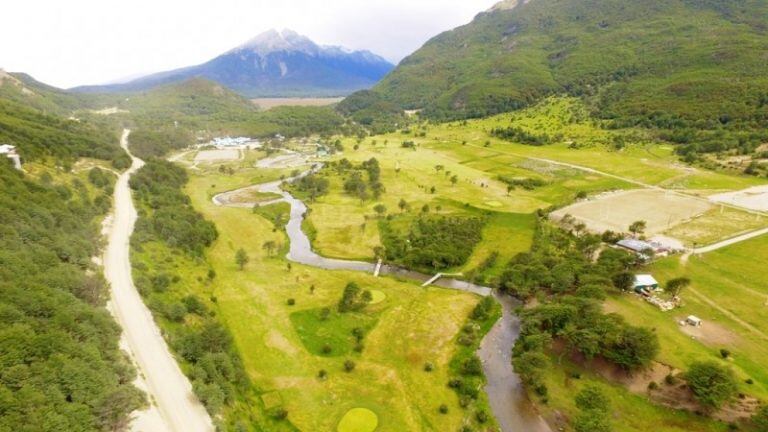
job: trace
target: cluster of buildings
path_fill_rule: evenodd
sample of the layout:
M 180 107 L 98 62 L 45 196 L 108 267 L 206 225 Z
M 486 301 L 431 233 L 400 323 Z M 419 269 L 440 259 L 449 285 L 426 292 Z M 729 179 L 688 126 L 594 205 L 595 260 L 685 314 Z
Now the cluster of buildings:
M 262 147 L 261 141 L 247 137 L 228 137 L 217 137 L 212 140 L 206 145 L 215 147 L 218 149 L 257 149 Z
M 11 145 L 5 144 L 0 144 L 0 155 L 4 156 L 12 160 L 14 167 L 18 170 L 22 169 L 21 159 L 15 147 Z
M 646 258 L 659 257 L 665 257 L 675 252 L 672 248 L 659 242 L 651 240 L 647 241 L 631 238 L 627 238 L 617 242 L 616 245 Z

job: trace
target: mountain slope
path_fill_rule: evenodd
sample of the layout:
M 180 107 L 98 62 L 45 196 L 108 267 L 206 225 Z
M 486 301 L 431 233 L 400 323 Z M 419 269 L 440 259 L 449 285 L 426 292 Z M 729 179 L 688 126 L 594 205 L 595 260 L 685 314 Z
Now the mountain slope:
M 69 164 L 82 157 L 89 157 L 111 161 L 116 168 L 125 168 L 129 162 L 127 154 L 119 147 L 116 125 L 95 116 L 76 120 L 71 117 L 74 111 L 96 103 L 96 98 L 86 95 L 72 95 L 62 90 L 44 85 L 23 74 L 9 74 L 0 70 L 0 144 L 16 145 L 24 162 L 52 158 Z
M 164 84 L 174 83 L 197 77 L 209 79 L 227 87 L 247 97 L 268 96 L 334 96 L 343 95 L 372 86 L 394 67 L 388 61 L 367 51 L 350 52 L 338 47 L 325 47 L 317 45 L 309 39 L 289 30 L 279 32 L 271 30 L 234 49 L 200 65 L 154 74 L 122 84 L 78 88 L 74 90 L 85 92 L 129 92 L 142 91 Z
M 374 89 L 383 99 L 409 109 L 424 109 L 427 116 L 434 118 L 476 117 L 513 109 L 529 104 L 548 94 L 559 93 L 588 96 L 592 106 L 600 116 L 624 122 L 663 124 L 678 121 L 728 122 L 733 120 L 766 122 L 768 118 L 768 79 L 764 72 L 768 62 L 768 3 L 758 0 L 661 0 L 650 2 L 633 2 L 625 0 L 532 0 L 518 4 L 515 0 L 503 2 L 490 11 L 478 15 L 472 23 L 437 36 L 403 62 Z

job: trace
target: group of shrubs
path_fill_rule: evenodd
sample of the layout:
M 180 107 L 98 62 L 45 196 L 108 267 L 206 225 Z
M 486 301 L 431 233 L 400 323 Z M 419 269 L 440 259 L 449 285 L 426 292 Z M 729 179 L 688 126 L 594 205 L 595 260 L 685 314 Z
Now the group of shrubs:
M 218 414 L 227 406 L 233 406 L 240 396 L 252 390 L 230 332 L 220 322 L 210 306 L 216 302 L 216 297 L 205 299 L 189 292 L 190 285 L 209 285 L 215 281 L 216 272 L 209 269 L 207 276 L 195 278 L 177 273 L 176 266 L 163 262 L 146 262 L 134 259 L 134 274 L 138 288 L 154 312 L 166 319 L 159 321 L 171 347 L 186 364 L 184 369 L 192 382 L 194 392 L 212 415 Z M 159 243 L 170 251 L 169 256 L 177 256 L 184 262 L 204 262 L 204 250 L 218 237 L 214 225 L 195 211 L 183 190 L 187 180 L 186 171 L 161 159 L 150 159 L 145 166 L 132 177 L 130 184 L 135 191 L 140 215 L 132 241 L 135 251 L 140 252 L 147 250 L 150 243 Z
M 502 289 L 522 299 L 536 296 L 544 300 L 540 305 L 521 312 L 521 334 L 513 350 L 513 363 L 522 380 L 546 401 L 548 391 L 542 376 L 549 360 L 548 353 L 554 340 L 563 340 L 565 349 L 589 359 L 599 356 L 629 371 L 647 367 L 660 350 L 657 335 L 647 328 L 630 326 L 619 315 L 603 313 L 601 304 L 606 292 L 613 289 L 612 277 L 632 270 L 636 262 L 632 255 L 613 249 L 605 249 L 593 263 L 592 257 L 600 238 L 586 240 L 593 235 L 584 233 L 579 235 L 560 229 L 542 220 L 538 226 L 531 252 L 520 255 L 512 261 L 502 277 Z
M 387 259 L 417 269 L 441 270 L 461 265 L 465 263 L 482 237 L 482 229 L 485 223 L 483 219 L 475 217 L 458 217 L 438 216 L 430 217 L 422 215 L 412 222 L 407 233 L 403 235 L 396 231 L 389 220 L 381 220 L 379 224 L 382 241 Z
M 130 185 L 142 205 L 139 210 L 141 218 L 137 222 L 133 240 L 140 243 L 152 239 L 157 239 L 167 243 L 170 247 L 188 251 L 199 256 L 217 238 L 218 234 L 214 224 L 206 220 L 195 211 L 182 189 L 189 179 L 184 169 L 164 160 L 158 159 L 149 159 L 143 168 L 131 177 Z

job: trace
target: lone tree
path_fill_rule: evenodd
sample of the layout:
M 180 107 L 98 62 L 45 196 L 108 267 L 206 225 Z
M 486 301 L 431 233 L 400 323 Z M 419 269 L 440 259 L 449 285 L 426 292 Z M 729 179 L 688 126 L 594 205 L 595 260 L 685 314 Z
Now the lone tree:
M 351 282 L 346 285 L 343 295 L 338 304 L 338 311 L 342 313 L 362 310 L 372 299 L 372 294 L 369 290 L 363 291 L 355 282 Z
M 438 173 L 444 169 L 444 166 L 442 165 L 437 165 L 433 168 L 435 168 L 436 173 Z
M 704 362 L 696 362 L 691 365 L 688 372 L 684 376 L 696 399 L 707 409 L 717 409 L 730 400 L 737 394 L 737 385 L 733 372 L 729 369 L 713 361 L 706 361 Z
M 277 246 L 275 241 L 270 240 L 266 242 L 262 245 L 262 249 L 266 251 L 269 256 L 271 256 L 276 248 Z
M 454 175 L 450 178 L 452 185 L 453 186 L 455 186 L 457 184 L 458 180 L 458 176 Z
M 638 221 L 636 221 L 631 224 L 628 229 L 636 237 L 642 235 L 645 231 L 647 228 L 647 222 L 642 220 Z
M 380 203 L 374 207 L 374 210 L 380 218 L 382 216 L 386 213 L 387 210 L 386 206 Z
M 687 287 L 691 284 L 691 280 L 685 277 L 676 278 L 668 281 L 667 286 L 667 290 L 673 297 L 677 297 L 683 289 Z
M 244 269 L 245 265 L 249 262 L 249 258 L 246 252 L 243 248 L 241 248 L 236 252 L 235 259 L 236 263 L 241 271 Z
M 611 408 L 610 405 L 610 400 L 602 391 L 598 386 L 590 385 L 580 391 L 575 398 L 576 406 L 581 410 L 574 420 L 574 430 L 577 432 L 609 432 L 612 430 L 610 425 L 609 416 Z
M 399 209 L 403 212 L 407 211 L 409 208 L 410 207 L 408 203 L 403 199 L 401 199 L 398 204 Z
M 621 272 L 616 274 L 612 278 L 612 282 L 616 288 L 622 291 L 628 291 L 632 289 L 634 284 L 635 277 L 632 273 L 626 272 Z

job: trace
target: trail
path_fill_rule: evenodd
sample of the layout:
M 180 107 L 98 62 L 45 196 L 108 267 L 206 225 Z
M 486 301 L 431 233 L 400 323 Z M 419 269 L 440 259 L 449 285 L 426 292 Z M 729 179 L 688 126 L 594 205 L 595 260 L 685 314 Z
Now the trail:
M 379 270 L 383 274 L 406 278 L 422 282 L 430 281 L 434 285 L 446 288 L 460 290 L 483 296 L 493 295 L 502 305 L 502 316 L 484 338 L 478 351 L 487 380 L 485 388 L 493 413 L 497 420 L 502 432 L 552 432 L 551 428 L 534 409 L 528 398 L 525 390 L 511 363 L 511 350 L 519 335 L 519 322 L 514 313 L 514 300 L 508 296 L 503 296 L 493 292 L 490 288 L 454 279 L 444 277 L 436 278 L 432 275 L 427 275 L 389 265 L 382 265 Z M 377 264 L 365 262 L 331 259 L 320 256 L 312 250 L 310 241 L 301 228 L 307 209 L 304 203 L 279 187 L 286 181 L 291 181 L 319 169 L 322 165 L 315 165 L 312 169 L 292 178 L 252 186 L 214 196 L 212 200 L 215 205 L 231 207 L 253 206 L 253 204 L 233 204 L 229 197 L 237 194 L 244 189 L 282 194 L 283 198 L 276 202 L 283 201 L 291 205 L 290 219 L 286 226 L 286 232 L 289 238 L 290 246 L 287 258 L 292 261 L 327 270 L 336 270 L 340 269 L 373 273 L 377 271 Z
M 144 304 L 132 280 L 129 243 L 137 216 L 128 182 L 130 177 L 145 163 L 132 155 L 132 167 L 118 177 L 114 192 L 114 216 L 103 261 L 105 275 L 111 286 L 110 309 L 123 331 L 123 342 L 137 365 L 151 402 L 155 405 L 148 411 L 140 412 L 132 427 L 133 430 L 145 432 L 201 432 L 214 430 L 211 418 L 192 392 L 191 384 L 182 372 L 165 342 L 149 310 Z M 128 152 L 128 138 L 130 131 L 125 129 L 121 139 L 121 146 Z
M 694 249 L 693 252 L 696 254 L 701 254 L 714 251 L 734 244 L 754 238 L 768 233 L 768 228 L 763 228 L 750 232 L 728 239 L 706 246 L 699 248 Z

